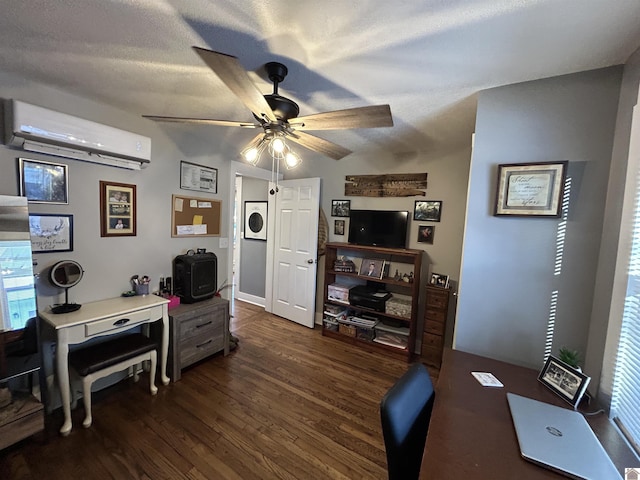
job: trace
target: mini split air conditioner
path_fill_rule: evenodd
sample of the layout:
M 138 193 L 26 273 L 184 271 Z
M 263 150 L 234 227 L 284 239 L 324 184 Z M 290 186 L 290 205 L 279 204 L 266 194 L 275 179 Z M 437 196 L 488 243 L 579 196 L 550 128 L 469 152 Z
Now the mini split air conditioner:
M 108 126 L 16 100 L 9 100 L 5 105 L 5 144 L 28 151 L 81 160 L 105 165 L 138 170 L 150 164 L 151 140 L 147 137 Z

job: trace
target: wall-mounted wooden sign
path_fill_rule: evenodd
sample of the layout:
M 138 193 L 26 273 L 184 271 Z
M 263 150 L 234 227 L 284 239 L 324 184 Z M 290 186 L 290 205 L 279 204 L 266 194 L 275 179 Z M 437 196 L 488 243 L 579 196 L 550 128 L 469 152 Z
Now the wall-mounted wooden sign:
M 419 173 L 413 174 L 409 173 L 407 174 L 360 175 L 349 175 L 345 177 L 347 183 L 345 183 L 345 196 L 387 197 L 425 196 L 426 192 L 422 191 L 427 188 L 427 173 Z

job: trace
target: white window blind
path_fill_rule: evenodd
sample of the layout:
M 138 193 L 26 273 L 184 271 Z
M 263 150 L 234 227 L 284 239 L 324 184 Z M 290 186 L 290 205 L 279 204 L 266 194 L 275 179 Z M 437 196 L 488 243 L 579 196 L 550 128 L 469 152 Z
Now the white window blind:
M 630 260 L 628 283 L 614 377 L 611 408 L 611 415 L 630 438 L 636 449 L 640 451 L 640 391 L 640 202 L 636 201 L 636 206 L 634 222 L 632 252 Z
M 633 125 L 628 168 L 631 174 L 628 178 L 626 188 L 634 189 L 632 214 L 630 220 L 623 220 L 620 235 L 632 234 L 627 273 L 627 286 L 624 304 L 624 308 L 614 372 L 610 414 L 636 449 L 640 453 L 640 295 L 640 159 L 640 138 L 635 138 L 640 129 L 639 125 Z M 640 119 L 638 105 L 634 109 L 634 124 Z

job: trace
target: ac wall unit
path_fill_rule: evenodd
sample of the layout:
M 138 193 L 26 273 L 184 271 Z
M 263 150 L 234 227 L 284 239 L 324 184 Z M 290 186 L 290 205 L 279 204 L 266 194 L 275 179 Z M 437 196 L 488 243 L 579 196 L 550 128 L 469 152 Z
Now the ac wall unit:
M 140 170 L 150 164 L 151 146 L 150 138 L 130 132 L 16 100 L 8 100 L 5 106 L 5 144 L 20 148 L 25 150 L 123 168 Z

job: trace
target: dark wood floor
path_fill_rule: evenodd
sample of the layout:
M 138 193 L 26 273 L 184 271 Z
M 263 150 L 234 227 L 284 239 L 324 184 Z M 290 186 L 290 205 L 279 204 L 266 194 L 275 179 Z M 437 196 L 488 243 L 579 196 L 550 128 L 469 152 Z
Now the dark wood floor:
M 218 355 L 184 371 L 181 381 L 160 387 L 157 396 L 150 396 L 144 375 L 138 384 L 128 380 L 94 395 L 93 427 L 82 429 L 83 407 L 73 410 L 74 429 L 67 438 L 61 437 L 56 433 L 62 422 L 61 410 L 57 410 L 47 418 L 47 431 L 0 451 L 0 479 L 181 479 L 386 479 L 386 463 L 379 418 L 379 401 L 384 393 L 407 368 L 406 362 L 366 351 L 323 336 L 318 328 L 312 330 L 265 313 L 263 309 L 236 301 L 231 329 L 240 339 L 240 346 L 227 357 Z

